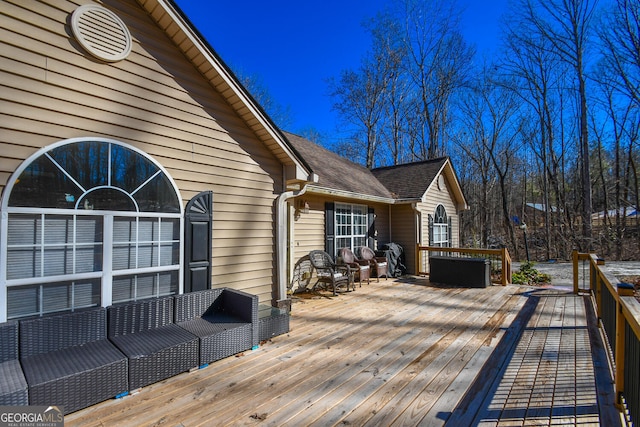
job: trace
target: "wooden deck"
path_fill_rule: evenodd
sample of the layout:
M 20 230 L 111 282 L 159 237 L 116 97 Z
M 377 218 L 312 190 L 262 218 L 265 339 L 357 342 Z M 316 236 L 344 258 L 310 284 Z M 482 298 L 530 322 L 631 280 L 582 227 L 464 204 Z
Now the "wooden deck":
M 587 320 L 584 298 L 562 291 L 514 286 L 495 286 L 485 289 L 433 287 L 425 280 L 384 280 L 332 298 L 329 294 L 296 299 L 292 305 L 291 332 L 262 344 L 259 349 L 217 362 L 207 367 L 146 387 L 136 394 L 105 402 L 66 416 L 65 426 L 136 426 L 140 425 L 193 426 L 319 426 L 342 425 L 398 426 L 541 425 L 620 425 L 620 418 L 613 405 L 613 393 L 604 351 L 592 323 Z

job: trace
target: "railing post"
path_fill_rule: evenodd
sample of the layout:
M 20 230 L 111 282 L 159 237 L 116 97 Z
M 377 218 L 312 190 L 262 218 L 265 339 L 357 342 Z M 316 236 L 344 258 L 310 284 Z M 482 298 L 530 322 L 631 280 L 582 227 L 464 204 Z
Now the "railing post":
M 625 368 L 624 364 L 625 356 L 625 349 L 626 345 L 625 340 L 625 332 L 626 320 L 623 314 L 622 306 L 620 296 L 634 296 L 634 286 L 627 283 L 618 283 L 617 288 L 618 295 L 616 298 L 616 343 L 614 352 L 615 368 L 615 379 L 616 405 L 620 410 L 624 410 L 622 402 L 622 395 L 624 391 L 624 372 Z
M 573 274 L 573 286 L 574 294 L 578 295 L 579 291 L 579 266 L 578 268 L 579 255 L 577 250 L 573 250 L 572 254 Z
M 511 262 L 506 248 L 502 248 L 501 252 L 502 262 L 502 285 L 505 286 L 511 282 Z

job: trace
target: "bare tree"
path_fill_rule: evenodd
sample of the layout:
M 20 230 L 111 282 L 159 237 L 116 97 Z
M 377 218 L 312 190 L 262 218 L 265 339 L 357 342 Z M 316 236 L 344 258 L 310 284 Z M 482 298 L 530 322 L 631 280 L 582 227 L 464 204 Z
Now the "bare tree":
M 508 236 L 516 258 L 519 257 L 518 243 L 515 233 L 514 224 L 511 219 L 513 210 L 511 195 L 511 190 L 515 187 L 512 178 L 513 174 L 512 169 L 513 162 L 520 149 L 520 114 L 519 109 L 520 101 L 511 90 L 507 89 L 502 85 L 497 84 L 494 78 L 492 66 L 486 66 L 471 90 L 467 93 L 462 101 L 460 120 L 465 124 L 465 128 L 471 132 L 472 139 L 462 146 L 464 151 L 479 165 L 490 167 L 490 173 L 497 176 L 502 226 Z
M 592 225 L 591 221 L 592 207 L 592 190 L 590 165 L 586 75 L 586 66 L 585 57 L 590 29 L 597 0 L 524 0 L 523 9 L 525 18 L 537 29 L 538 33 L 548 41 L 554 52 L 564 61 L 572 67 L 577 84 L 579 136 L 579 144 L 581 159 L 582 212 L 583 236 L 582 249 L 590 249 L 592 242 Z
M 353 125 L 356 131 L 355 145 L 364 147 L 366 153 L 364 160 L 365 166 L 369 168 L 375 167 L 376 151 L 380 142 L 383 124 L 383 115 L 388 98 L 388 91 L 391 83 L 397 78 L 400 56 L 395 50 L 393 40 L 386 37 L 381 29 L 382 25 L 393 25 L 393 21 L 381 14 L 380 22 L 371 26 L 370 30 L 373 36 L 373 45 L 371 51 L 363 58 L 360 68 L 356 71 L 346 70 L 342 72 L 339 81 L 329 79 L 330 95 L 334 100 L 333 109 L 337 111 L 344 120 Z
M 637 137 L 638 108 L 640 104 L 640 4 L 634 1 L 616 0 L 610 9 L 603 15 L 597 32 L 599 36 L 602 57 L 595 78 L 599 88 L 599 103 L 602 107 L 613 146 L 614 168 L 614 206 L 616 207 L 615 228 L 616 257 L 620 259 L 623 255 L 623 242 L 626 226 L 626 207 L 631 204 L 637 208 L 637 201 L 633 203 L 629 201 L 631 180 L 636 174 L 634 158 L 634 141 Z M 623 144 L 628 148 L 623 151 Z M 638 188 L 636 181 L 634 187 Z
M 411 123 L 413 127 L 413 154 L 418 159 L 425 159 L 437 157 L 445 151 L 445 141 L 451 114 L 450 110 L 452 95 L 466 83 L 474 51 L 464 40 L 459 30 L 459 10 L 455 1 L 423 0 L 403 0 L 402 18 L 404 23 L 404 39 L 407 55 L 406 70 L 412 81 L 416 91 L 416 110 L 418 114 Z
M 258 103 L 267 113 L 278 127 L 285 129 L 293 124 L 293 119 L 290 106 L 286 106 L 280 103 L 274 98 L 261 77 L 257 74 L 244 74 L 241 69 L 238 73 L 238 77 L 240 81 Z
M 616 89 L 632 99 L 636 105 L 640 105 L 640 3 L 636 0 L 616 0 L 615 4 L 612 9 L 606 13 L 598 32 L 600 38 L 605 68 L 616 78 L 610 83 L 615 83 Z
M 533 123 L 537 123 L 537 132 L 529 132 L 529 136 L 525 138 L 541 165 L 540 176 L 542 190 L 540 194 L 541 200 L 533 200 L 544 205 L 544 234 L 546 258 L 550 260 L 553 242 L 552 225 L 561 231 L 559 236 L 564 247 L 563 223 L 555 223 L 564 217 L 551 214 L 555 211 L 567 212 L 564 185 L 562 179 L 563 171 L 560 162 L 564 153 L 563 139 L 555 137 L 562 131 L 555 132 L 560 126 L 557 119 L 562 116 L 562 112 L 558 111 L 561 104 L 561 96 L 564 89 L 562 81 L 565 74 L 565 66 L 553 52 L 550 42 L 543 37 L 536 36 L 536 28 L 526 19 L 516 14 L 509 19 L 505 31 L 505 54 L 500 65 L 500 70 L 509 77 L 505 80 L 514 94 L 520 98 L 529 108 Z

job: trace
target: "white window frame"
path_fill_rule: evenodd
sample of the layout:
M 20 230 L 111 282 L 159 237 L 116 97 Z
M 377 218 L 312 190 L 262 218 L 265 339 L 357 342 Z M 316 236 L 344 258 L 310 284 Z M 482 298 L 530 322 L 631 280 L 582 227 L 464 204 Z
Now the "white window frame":
M 183 293 L 184 243 L 184 208 L 179 190 L 172 177 L 161 164 L 144 152 L 128 144 L 113 139 L 93 137 L 83 137 L 59 141 L 39 150 L 24 161 L 14 172 L 9 179 L 3 193 L 0 208 L 0 323 L 7 321 L 8 311 L 8 288 L 16 286 L 33 285 L 65 281 L 83 280 L 101 278 L 101 306 L 106 307 L 112 304 L 112 283 L 113 277 L 130 274 L 160 273 L 167 271 L 178 271 L 178 284 L 177 293 Z M 36 160 L 52 150 L 65 145 L 92 141 L 113 144 L 121 146 L 136 153 L 150 161 L 168 180 L 175 192 L 180 212 L 173 213 L 151 212 L 141 212 L 69 209 L 46 208 L 36 207 L 9 207 L 9 199 L 17 179 L 21 176 L 22 172 Z M 101 271 L 53 276 L 30 277 L 8 280 L 7 275 L 8 243 L 8 232 L 9 218 L 10 214 L 61 215 L 72 216 L 87 215 L 103 217 L 103 262 Z M 165 218 L 170 218 L 179 220 L 179 234 L 178 238 L 179 246 L 178 264 L 123 270 L 112 270 L 113 236 L 113 217 L 130 216 L 140 218 L 158 218 L 158 222 Z M 87 193 L 93 190 L 87 188 Z
M 433 245 L 437 247 L 447 247 L 449 243 L 449 237 L 448 233 L 449 229 L 448 218 L 444 205 L 440 204 L 436 207 L 434 213 L 433 230 Z M 438 211 L 441 207 L 443 215 L 438 213 Z M 445 222 L 436 222 L 442 220 Z
M 336 253 L 340 248 L 347 247 L 353 251 L 357 246 L 366 246 L 368 234 L 368 205 L 341 203 L 335 202 L 334 216 L 335 238 L 335 247 Z M 337 254 L 332 255 L 337 257 Z

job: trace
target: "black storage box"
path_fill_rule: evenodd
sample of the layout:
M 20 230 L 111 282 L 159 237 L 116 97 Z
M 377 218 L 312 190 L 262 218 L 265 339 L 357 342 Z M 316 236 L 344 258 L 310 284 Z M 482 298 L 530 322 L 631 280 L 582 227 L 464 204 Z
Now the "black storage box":
M 473 258 L 442 256 L 434 256 L 429 256 L 429 282 L 478 288 L 485 288 L 491 284 L 491 264 L 490 260 L 482 258 Z

